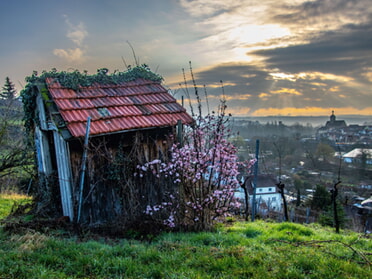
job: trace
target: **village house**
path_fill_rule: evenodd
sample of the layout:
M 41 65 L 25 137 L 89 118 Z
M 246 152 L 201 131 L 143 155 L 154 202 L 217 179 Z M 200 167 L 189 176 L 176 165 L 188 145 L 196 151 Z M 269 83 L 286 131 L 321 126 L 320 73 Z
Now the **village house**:
M 356 148 L 342 155 L 342 157 L 345 163 L 362 163 L 362 159 L 364 155 L 365 157 L 365 163 L 369 165 L 371 165 L 372 163 L 372 149 L 368 149 Z
M 86 76 L 75 73 L 70 74 L 53 72 L 39 77 L 34 77 L 29 83 L 23 95 L 26 103 L 30 95 L 30 104 L 35 104 L 34 111 L 30 126 L 34 127 L 34 134 L 37 157 L 39 180 L 38 191 L 38 201 L 40 210 L 49 211 L 56 215 L 68 216 L 70 220 L 91 225 L 109 223 L 121 223 L 126 224 L 138 220 L 148 204 L 161 201 L 162 194 L 166 189 L 166 183 L 159 184 L 148 178 L 139 179 L 135 174 L 138 166 L 155 159 L 167 159 L 171 145 L 174 141 L 173 135 L 182 134 L 182 125 L 193 123 L 193 119 L 161 83 L 161 78 L 144 67 L 136 67 L 126 72 L 110 76 L 105 72 L 100 72 L 95 76 Z M 75 78 L 81 79 L 76 84 L 69 84 L 65 81 L 69 78 L 72 82 Z M 90 77 L 91 83 L 85 82 Z
M 257 182 L 252 175 L 245 183 L 246 188 L 247 187 L 249 202 L 249 208 L 252 208 L 254 192 L 255 188 L 255 200 L 257 210 L 255 212 L 258 214 L 266 215 L 270 211 L 278 212 L 282 211 L 282 200 L 275 178 L 269 175 L 264 175 L 262 174 L 257 176 Z M 240 188 L 234 196 L 238 198 L 243 202 L 245 198 L 244 189 Z M 256 181 L 256 186 L 254 185 Z

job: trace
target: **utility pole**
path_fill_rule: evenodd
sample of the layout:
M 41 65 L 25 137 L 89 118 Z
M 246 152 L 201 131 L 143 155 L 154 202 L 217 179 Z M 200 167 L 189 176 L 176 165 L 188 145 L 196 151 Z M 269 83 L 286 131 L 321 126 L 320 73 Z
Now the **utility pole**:
M 255 158 L 256 156 L 256 161 L 254 165 L 254 177 L 253 188 L 252 207 L 252 217 L 251 215 L 252 222 L 255 221 L 256 209 L 256 189 L 257 185 L 258 167 L 259 148 L 259 139 L 257 139 L 256 142 L 256 151 Z

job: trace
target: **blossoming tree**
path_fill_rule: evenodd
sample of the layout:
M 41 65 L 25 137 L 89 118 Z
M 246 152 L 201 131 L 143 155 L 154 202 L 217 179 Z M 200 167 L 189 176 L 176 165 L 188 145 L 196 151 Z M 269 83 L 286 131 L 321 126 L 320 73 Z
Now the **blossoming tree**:
M 175 142 L 171 150 L 170 160 L 166 162 L 155 160 L 138 167 L 141 176 L 146 172 L 151 172 L 161 181 L 170 180 L 174 184 L 173 191 L 169 192 L 161 204 L 149 204 L 146 209 L 146 213 L 153 218 L 160 218 L 165 225 L 174 228 L 181 228 L 189 230 L 209 230 L 215 221 L 218 221 L 229 215 L 241 206 L 238 200 L 234 197 L 234 193 L 239 186 L 238 173 L 238 168 L 242 166 L 249 170 L 254 161 L 246 162 L 238 162 L 237 151 L 234 145 L 227 140 L 231 135 L 231 131 L 228 126 L 229 116 L 225 116 L 226 102 L 222 100 L 218 112 L 209 114 L 203 118 L 200 114 L 195 120 L 195 125 L 187 129 L 184 134 L 183 144 Z

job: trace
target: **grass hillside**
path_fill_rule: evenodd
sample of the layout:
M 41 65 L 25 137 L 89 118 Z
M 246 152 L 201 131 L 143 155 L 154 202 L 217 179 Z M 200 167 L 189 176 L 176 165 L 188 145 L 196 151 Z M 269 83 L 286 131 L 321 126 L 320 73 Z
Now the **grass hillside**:
M 274 223 L 258 221 L 256 222 L 236 222 L 218 227 L 215 232 L 189 233 L 165 233 L 154 238 L 151 242 L 126 239 L 111 239 L 99 238 L 88 234 L 82 239 L 72 236 L 66 238 L 64 232 L 52 231 L 48 234 L 43 234 L 33 231 L 27 231 L 20 234 L 9 235 L 0 230 L 0 278 L 323 278 L 371 278 L 372 240 L 365 235 L 344 231 L 340 234 L 335 234 L 332 229 L 324 228 L 314 224 L 306 226 L 292 223 Z

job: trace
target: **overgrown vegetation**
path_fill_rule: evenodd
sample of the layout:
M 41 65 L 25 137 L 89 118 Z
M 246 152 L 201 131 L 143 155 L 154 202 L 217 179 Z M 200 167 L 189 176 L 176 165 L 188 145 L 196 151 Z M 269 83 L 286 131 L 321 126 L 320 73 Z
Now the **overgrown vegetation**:
M 0 93 L 0 193 L 6 191 L 17 191 L 20 187 L 20 185 L 25 177 L 32 159 L 32 155 L 25 145 L 22 124 L 22 106 L 20 101 L 17 97 L 14 85 L 7 76 L 5 84 Z

